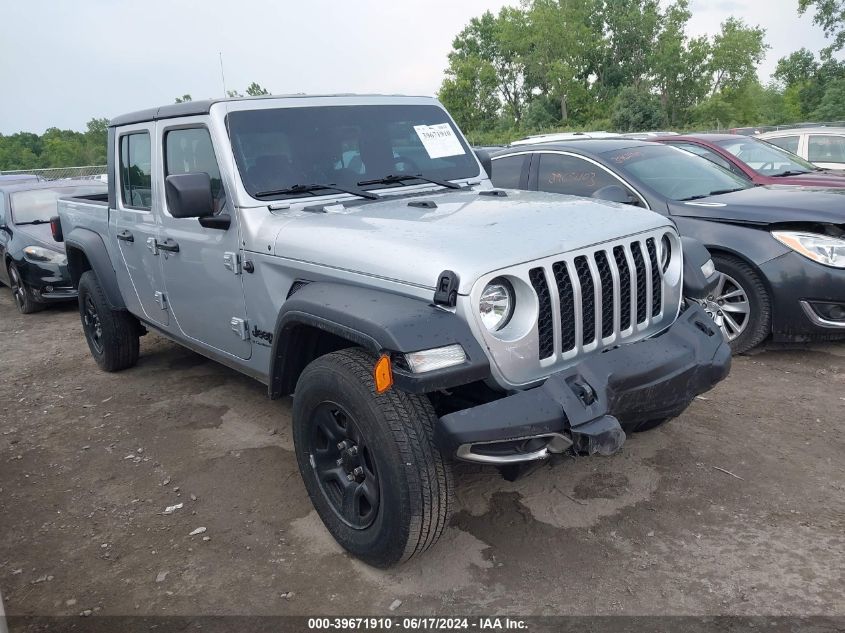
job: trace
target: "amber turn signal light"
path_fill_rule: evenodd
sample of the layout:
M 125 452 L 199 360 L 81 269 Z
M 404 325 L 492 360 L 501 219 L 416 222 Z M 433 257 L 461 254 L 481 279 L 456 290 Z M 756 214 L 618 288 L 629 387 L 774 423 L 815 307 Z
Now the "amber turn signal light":
M 379 394 L 383 393 L 389 389 L 393 384 L 393 377 L 390 359 L 389 355 L 382 355 L 375 364 L 374 371 L 374 377 L 376 392 Z

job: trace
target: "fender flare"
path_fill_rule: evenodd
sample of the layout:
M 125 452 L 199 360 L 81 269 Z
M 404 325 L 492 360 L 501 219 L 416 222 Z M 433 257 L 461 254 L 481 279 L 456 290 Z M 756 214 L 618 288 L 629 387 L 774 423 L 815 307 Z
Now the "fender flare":
M 78 281 L 85 269 L 81 269 L 78 261 L 75 261 L 70 251 L 74 249 L 81 251 L 84 255 L 102 287 L 111 308 L 115 310 L 125 310 L 126 306 L 120 291 L 116 273 L 105 244 L 101 235 L 93 230 L 78 227 L 73 229 L 65 238 L 65 245 L 68 252 L 68 266 L 74 285 L 78 285 Z
M 302 327 L 320 330 L 360 346 L 374 354 L 401 354 L 459 343 L 466 353 L 467 361 L 460 365 L 417 375 L 399 363 L 393 362 L 394 379 L 398 388 L 414 393 L 428 393 L 486 379 L 490 373 L 489 360 L 466 322 L 452 312 L 438 307 L 426 301 L 379 290 L 328 282 L 313 282 L 303 286 L 284 303 L 277 318 L 273 339 L 270 373 L 269 396 L 274 399 L 293 392 L 298 375 L 304 367 L 297 363 L 296 331 Z

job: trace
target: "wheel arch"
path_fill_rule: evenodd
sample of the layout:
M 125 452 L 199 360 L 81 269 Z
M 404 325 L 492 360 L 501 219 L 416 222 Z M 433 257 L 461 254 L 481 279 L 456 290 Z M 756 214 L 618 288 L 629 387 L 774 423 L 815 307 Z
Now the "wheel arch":
M 284 303 L 276 321 L 272 346 L 268 394 L 272 400 L 293 393 L 299 376 L 308 363 L 327 353 L 350 347 L 359 347 L 377 356 L 384 353 L 398 354 L 434 348 L 457 343 L 464 349 L 468 360 L 460 365 L 419 375 L 394 364 L 394 378 L 399 389 L 415 393 L 425 393 L 486 379 L 489 375 L 489 361 L 465 322 L 453 313 L 436 307 L 426 301 L 379 290 L 326 282 L 314 282 L 304 286 Z
M 99 234 L 89 229 L 75 228 L 65 238 L 65 244 L 68 260 L 68 268 L 74 287 L 78 287 L 79 280 L 83 273 L 89 270 L 93 271 L 101 285 L 111 309 L 118 310 L 125 310 L 126 306 L 120 291 L 116 273 L 104 241 Z

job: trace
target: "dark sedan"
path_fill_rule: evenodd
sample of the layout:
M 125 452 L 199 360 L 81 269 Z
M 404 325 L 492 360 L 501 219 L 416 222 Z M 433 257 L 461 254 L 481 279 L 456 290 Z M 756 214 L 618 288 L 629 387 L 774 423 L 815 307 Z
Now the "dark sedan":
M 106 186 L 88 181 L 63 180 L 59 181 L 27 181 L 0 185 L 0 273 L 0 280 L 11 287 L 16 306 L 24 314 L 35 312 L 52 302 L 74 299 L 76 295 L 68 271 L 64 245 L 54 241 L 50 230 L 50 218 L 56 215 L 57 201 L 59 197 L 106 193 Z
M 705 159 L 676 148 L 650 142 L 608 139 L 572 141 L 510 148 L 493 156 L 493 183 L 499 187 L 545 191 L 602 199 L 644 207 L 673 218 L 681 233 L 699 239 L 707 246 L 722 277 L 717 291 L 704 302 L 736 353 L 751 349 L 772 333 L 778 341 L 826 340 L 845 337 L 845 189 L 820 189 L 780 186 L 756 186 Z
M 693 134 L 680 136 L 666 136 L 650 139 L 686 150 L 703 157 L 745 179 L 756 184 L 771 185 L 792 185 L 826 187 L 845 187 L 845 175 L 820 168 L 781 148 L 758 139 L 736 135 L 720 134 Z

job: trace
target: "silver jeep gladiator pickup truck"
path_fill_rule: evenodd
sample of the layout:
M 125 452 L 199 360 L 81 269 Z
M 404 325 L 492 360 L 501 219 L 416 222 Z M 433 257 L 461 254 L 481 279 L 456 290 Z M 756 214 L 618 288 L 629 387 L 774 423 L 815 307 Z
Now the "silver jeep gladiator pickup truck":
M 78 288 L 83 329 L 94 360 L 106 372 L 127 369 L 139 359 L 139 337 L 150 329 L 267 384 L 270 399 L 293 395 L 293 432 L 297 461 L 307 490 L 326 527 L 347 550 L 374 566 L 390 566 L 428 549 L 442 533 L 451 508 L 451 461 L 466 460 L 508 468 L 564 452 L 609 454 L 620 449 L 628 432 L 650 428 L 681 413 L 694 397 L 727 376 L 731 353 L 714 323 L 690 298 L 704 296 L 717 278 L 705 248 L 680 238 L 670 219 L 642 209 L 593 200 L 492 188 L 487 157 L 474 153 L 444 108 L 432 98 L 340 95 L 218 100 L 171 105 L 121 116 L 110 122 L 108 141 L 109 195 L 62 199 L 54 229 L 56 239 L 65 240 L 71 277 Z

